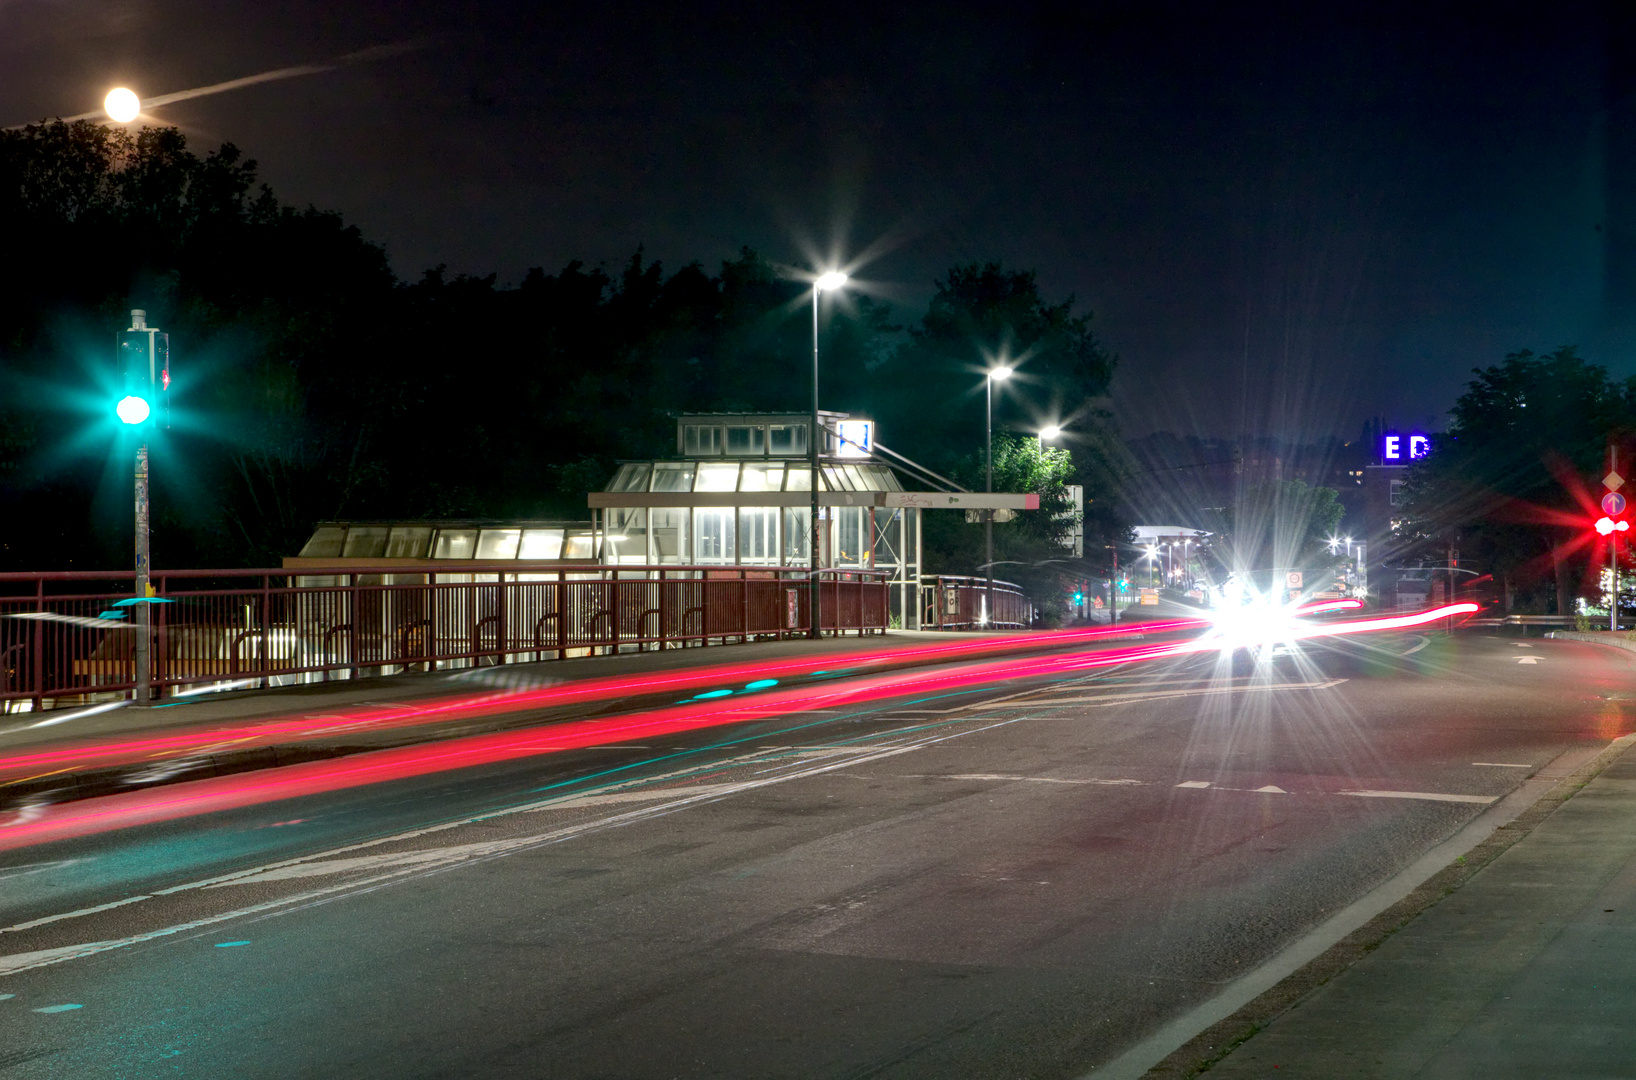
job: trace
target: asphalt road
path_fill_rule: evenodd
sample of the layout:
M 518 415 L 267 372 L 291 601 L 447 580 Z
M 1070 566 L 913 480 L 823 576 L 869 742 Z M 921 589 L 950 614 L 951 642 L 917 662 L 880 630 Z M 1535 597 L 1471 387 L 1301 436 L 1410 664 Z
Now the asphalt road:
M 1584 643 L 1391 634 L 1229 662 L 1203 657 L 772 720 L 630 746 L 580 750 L 0 853 L 0 1072 L 9 1077 L 912 1077 L 1082 1076 L 1220 989 L 1398 871 L 1560 754 L 1604 743 L 1633 729 L 1633 654 Z

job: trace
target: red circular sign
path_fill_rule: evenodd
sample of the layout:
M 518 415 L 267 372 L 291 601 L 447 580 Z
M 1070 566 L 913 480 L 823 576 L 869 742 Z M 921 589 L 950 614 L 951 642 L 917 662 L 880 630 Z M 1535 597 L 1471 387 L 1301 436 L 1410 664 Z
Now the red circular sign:
M 1627 501 L 1625 496 L 1616 492 L 1609 492 L 1601 499 L 1601 509 L 1610 517 L 1617 517 L 1625 511 L 1627 505 Z

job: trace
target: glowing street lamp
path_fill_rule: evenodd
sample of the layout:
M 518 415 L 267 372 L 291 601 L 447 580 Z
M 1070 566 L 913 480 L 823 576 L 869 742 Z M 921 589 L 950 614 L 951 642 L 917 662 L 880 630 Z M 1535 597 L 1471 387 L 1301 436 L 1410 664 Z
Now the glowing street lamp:
M 820 605 L 820 500 L 819 453 L 820 441 L 819 414 L 819 298 L 821 293 L 839 290 L 848 282 L 848 275 L 838 270 L 832 270 L 822 274 L 815 280 L 812 294 L 813 332 L 812 405 L 809 435 L 810 505 L 809 638 L 816 639 L 821 636 Z

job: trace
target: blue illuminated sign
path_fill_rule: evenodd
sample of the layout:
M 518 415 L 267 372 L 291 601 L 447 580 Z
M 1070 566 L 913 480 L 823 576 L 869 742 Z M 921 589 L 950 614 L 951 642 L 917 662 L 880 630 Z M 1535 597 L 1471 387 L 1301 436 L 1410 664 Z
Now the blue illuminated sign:
M 1422 433 L 1412 433 L 1406 436 L 1395 433 L 1386 433 L 1382 439 L 1382 460 L 1388 462 L 1401 462 L 1421 458 L 1429 454 L 1430 444 L 1429 436 Z

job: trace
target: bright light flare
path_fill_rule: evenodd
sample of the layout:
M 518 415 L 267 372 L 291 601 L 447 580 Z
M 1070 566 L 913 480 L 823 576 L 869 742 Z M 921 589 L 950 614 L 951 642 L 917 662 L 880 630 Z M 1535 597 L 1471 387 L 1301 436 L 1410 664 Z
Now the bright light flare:
M 125 397 L 116 404 L 115 411 L 119 419 L 127 425 L 138 425 L 144 423 L 149 418 L 151 410 L 149 404 L 145 399 L 134 395 Z
M 832 270 L 821 275 L 815 282 L 815 287 L 818 291 L 825 292 L 837 290 L 845 286 L 849 279 L 846 273 L 836 270 Z
M 1607 536 L 1616 531 L 1623 532 L 1628 531 L 1630 526 L 1628 521 L 1622 519 L 1617 522 L 1605 516 L 1597 520 L 1594 527 L 1599 534 Z
M 1050 425 L 1042 429 L 1040 433 L 1040 438 L 1045 441 L 1054 441 L 1062 435 L 1063 429 L 1055 425 Z
M 1000 365 L 989 370 L 988 377 L 996 382 L 1005 380 L 1014 374 L 1014 370 L 1011 366 Z
M 105 96 L 104 109 L 109 118 L 118 123 L 127 123 L 140 116 L 141 106 L 140 100 L 136 94 L 127 88 L 120 87 L 112 90 Z

